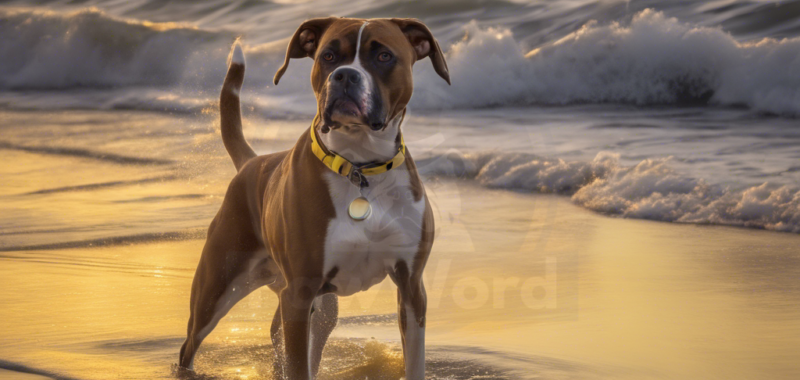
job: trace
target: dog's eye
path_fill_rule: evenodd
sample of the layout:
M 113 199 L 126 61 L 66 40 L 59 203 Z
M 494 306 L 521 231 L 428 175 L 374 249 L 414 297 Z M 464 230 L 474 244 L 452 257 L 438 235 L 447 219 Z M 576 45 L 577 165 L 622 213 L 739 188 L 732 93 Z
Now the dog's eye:
M 327 52 L 323 54 L 322 58 L 326 61 L 333 61 L 335 57 L 333 53 L 329 52 Z
M 391 60 L 392 59 L 392 55 L 390 53 L 386 52 L 383 52 L 378 55 L 378 60 L 381 62 L 387 62 Z

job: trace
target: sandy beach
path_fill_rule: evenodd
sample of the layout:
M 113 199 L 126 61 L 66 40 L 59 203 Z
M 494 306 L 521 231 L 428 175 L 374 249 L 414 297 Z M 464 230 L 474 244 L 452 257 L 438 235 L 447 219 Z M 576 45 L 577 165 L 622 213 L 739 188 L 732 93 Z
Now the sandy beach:
M 472 181 L 435 177 L 424 180 L 437 217 L 437 242 L 425 276 L 429 291 L 429 371 L 432 378 L 479 379 L 642 379 L 647 378 L 792 379 L 800 370 L 793 354 L 800 345 L 800 322 L 797 250 L 799 235 L 728 227 L 675 224 L 608 217 L 574 205 L 565 197 L 487 189 Z M 170 378 L 187 321 L 190 283 L 201 250 L 203 231 L 221 201 L 227 179 L 234 173 L 213 128 L 213 119 L 172 117 L 159 114 L 73 111 L 45 113 L 3 112 L 2 129 L 6 145 L 0 151 L 2 165 L 2 243 L 0 257 L 2 337 L 0 359 L 35 373 L 77 379 Z M 341 300 L 342 318 L 325 353 L 323 379 L 397 379 L 402 372 L 395 318 L 394 287 L 388 280 L 367 292 Z M 208 338 L 197 359 L 197 372 L 210 378 L 245 378 L 270 376 L 272 355 L 267 332 L 277 298 L 264 287 L 239 303 Z M 286 148 L 303 128 L 302 121 L 254 122 L 268 139 L 252 138 L 260 152 Z

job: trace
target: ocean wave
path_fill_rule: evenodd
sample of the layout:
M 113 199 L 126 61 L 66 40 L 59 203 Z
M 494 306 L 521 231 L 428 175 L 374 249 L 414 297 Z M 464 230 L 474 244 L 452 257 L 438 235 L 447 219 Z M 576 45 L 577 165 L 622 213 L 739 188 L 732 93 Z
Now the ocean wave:
M 778 40 L 769 38 L 753 42 L 740 42 L 720 28 L 702 27 L 684 23 L 647 8 L 633 17 L 629 24 L 614 22 L 606 25 L 590 22 L 571 34 L 526 53 L 522 50 L 511 32 L 504 28 L 481 28 L 475 21 L 465 27 L 465 38 L 450 47 L 447 56 L 453 84 L 452 89 L 435 80 L 435 74 L 427 67 L 422 67 L 412 105 L 421 108 L 454 108 L 524 104 L 621 103 L 641 105 L 664 104 L 707 104 L 727 106 L 748 106 L 758 111 L 795 116 L 800 115 L 800 38 Z
M 436 155 L 419 160 L 420 171 L 427 175 L 472 179 L 487 187 L 569 195 L 574 203 L 598 212 L 625 217 L 671 222 L 736 226 L 785 232 L 800 233 L 800 189 L 787 185 L 777 185 L 766 182 L 758 185 L 737 187 L 708 183 L 702 179 L 686 176 L 670 167 L 670 159 L 646 159 L 633 166 L 619 164 L 619 154 L 600 151 L 592 161 L 569 161 L 521 153 L 452 153 Z
M 438 79 L 427 61 L 418 62 L 415 69 L 417 77 L 412 109 L 450 109 L 534 104 L 617 103 L 641 105 L 698 105 L 745 106 L 760 112 L 790 116 L 800 116 L 800 37 L 741 42 L 721 29 L 684 23 L 649 8 L 633 15 L 629 23 L 589 21 L 576 31 L 527 52 L 508 27 L 484 27 L 474 20 L 463 26 L 462 39 L 451 44 L 443 41 L 451 74 L 452 88 Z M 92 101 L 87 106 L 105 109 L 111 108 L 196 111 L 205 108 L 215 96 L 225 72 L 225 61 L 235 33 L 204 30 L 180 24 L 142 22 L 112 17 L 95 9 L 70 13 L 30 10 L 0 10 L 0 33 L 9 37 L 0 42 L 0 89 L 34 90 L 82 87 L 97 88 L 144 87 L 104 101 Z M 248 66 L 245 102 L 250 102 L 253 109 L 267 114 L 279 108 L 274 105 L 308 104 L 314 99 L 307 76 L 312 60 L 294 60 L 281 86 L 271 86 L 271 78 L 284 59 L 286 40 L 250 45 L 245 44 Z M 16 105 L 51 108 L 49 102 L 35 102 L 36 95 L 26 94 L 30 101 L 12 99 L 1 102 L 12 108 Z M 55 102 L 54 106 L 68 107 L 77 101 Z
M 96 9 L 88 9 L 72 13 L 62 13 L 40 10 L 14 9 L 0 9 L 0 35 L 5 36 L 0 43 L 0 89 L 58 89 L 74 87 L 109 87 L 139 85 L 170 85 L 179 83 L 184 77 L 186 67 L 197 60 L 204 60 L 208 49 L 224 35 L 178 24 L 143 22 L 114 18 Z M 225 63 L 223 59 L 219 65 L 223 67 Z

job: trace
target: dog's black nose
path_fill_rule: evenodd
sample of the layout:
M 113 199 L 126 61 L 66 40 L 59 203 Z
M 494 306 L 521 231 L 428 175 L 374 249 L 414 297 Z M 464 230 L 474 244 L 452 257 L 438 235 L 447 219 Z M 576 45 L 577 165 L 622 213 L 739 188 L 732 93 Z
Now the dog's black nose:
M 357 70 L 350 68 L 339 68 L 334 71 L 331 75 L 333 81 L 345 85 L 350 83 L 354 84 L 358 84 L 361 80 L 361 74 Z

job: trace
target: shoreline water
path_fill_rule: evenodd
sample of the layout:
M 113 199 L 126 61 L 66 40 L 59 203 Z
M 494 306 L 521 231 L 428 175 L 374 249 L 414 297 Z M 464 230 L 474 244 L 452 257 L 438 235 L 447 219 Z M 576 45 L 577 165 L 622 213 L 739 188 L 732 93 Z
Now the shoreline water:
M 788 353 L 800 344 L 800 315 L 795 305 L 800 301 L 798 235 L 738 228 L 657 222 L 604 216 L 574 204 L 568 197 L 488 188 L 473 180 L 425 175 L 424 182 L 435 211 L 438 238 L 426 274 L 430 310 L 428 354 L 432 378 L 479 379 L 573 378 L 594 379 L 689 378 L 746 378 L 758 375 L 782 379 L 800 371 Z M 189 286 L 203 241 L 193 234 L 170 235 L 168 231 L 193 231 L 200 235 L 215 213 L 234 170 L 215 130 L 215 116 L 176 117 L 163 114 L 121 111 L 79 111 L 28 113 L 3 112 L 2 137 L 15 144 L 48 149 L 0 149 L 0 159 L 16 164 L 3 166 L 2 204 L 0 275 L 8 284 L 0 296 L 5 331 L 0 342 L 0 359 L 32 367 L 53 378 L 106 379 L 110 371 L 122 378 L 173 378 L 171 368 L 185 329 Z M 341 299 L 341 320 L 327 353 L 327 379 L 393 378 L 400 367 L 394 286 L 387 280 L 364 294 Z M 241 302 L 210 336 L 198 358 L 198 371 L 211 378 L 269 377 L 271 350 L 266 332 L 277 301 L 263 288 Z M 480 134 L 481 121 L 428 115 L 411 118 L 409 149 L 415 154 L 448 141 L 463 153 Z M 304 121 L 251 119 L 245 118 L 247 137 L 261 154 L 287 148 L 306 127 Z M 502 125 L 509 120 L 487 113 L 483 119 L 491 120 L 513 140 L 528 134 Z M 549 138 L 549 149 L 560 149 L 557 138 Z M 105 152 L 138 158 L 123 161 Z M 537 123 L 554 123 L 547 114 Z
M 770 120 L 753 120 L 736 111 L 669 108 L 656 110 L 593 106 L 560 108 L 520 108 L 411 114 L 405 129 L 406 139 L 412 143 L 412 152 L 426 180 L 456 178 L 472 181 L 488 188 L 537 193 L 553 193 L 568 197 L 576 204 L 608 216 L 703 225 L 726 225 L 796 233 L 800 232 L 800 174 L 794 156 L 800 157 L 800 131 Z M 78 171 L 81 181 L 53 180 L 45 175 L 33 182 L 22 174 L 15 185 L 1 192 L 22 203 L 39 197 L 47 202 L 49 194 L 83 194 L 132 186 L 163 187 L 182 181 L 187 185 L 171 189 L 165 194 L 145 191 L 140 198 L 115 200 L 112 209 L 131 208 L 142 202 L 154 207 L 169 199 L 212 215 L 217 211 L 207 206 L 222 197 L 231 174 L 226 153 L 220 147 L 214 113 L 196 116 L 136 111 L 86 111 L 72 110 L 32 112 L 0 110 L 2 136 L 0 150 L 22 167 L 47 165 L 50 159 L 57 161 L 46 170 L 55 171 L 58 165 Z M 196 234 L 206 226 L 184 220 L 168 229 L 144 228 L 122 234 L 99 233 L 86 230 L 87 226 L 56 226 L 84 232 L 66 241 L 55 239 L 24 243 L 30 234 L 42 229 L 22 227 L 19 233 L 9 230 L 19 219 L 8 221 L 0 249 L 21 249 L 54 244 L 87 245 L 160 236 L 164 239 Z M 304 119 L 264 119 L 252 113 L 245 118 L 245 136 L 260 154 L 288 149 L 307 126 Z M 94 161 L 106 170 L 102 179 L 96 178 Z M 711 123 L 721 125 L 713 130 L 705 129 Z M 123 172 L 113 169 L 120 165 L 129 169 Z M 14 128 L 23 123 L 31 126 L 24 129 Z M 11 168 L 7 178 L 15 178 Z M 31 186 L 18 186 L 29 181 Z
M 699 377 L 736 379 L 758 374 L 781 380 L 799 369 L 788 352 L 797 345 L 799 288 L 795 285 L 798 235 L 720 227 L 681 225 L 603 217 L 570 204 L 565 198 L 485 189 L 461 181 L 444 182 L 428 189 L 437 212 L 438 238 L 426 275 L 429 298 L 429 366 L 433 378 L 483 379 L 568 378 L 626 379 Z M 124 378 L 171 378 L 170 369 L 181 341 L 188 310 L 189 285 L 203 239 L 22 252 L 1 258 L 0 272 L 10 285 L 2 295 L 3 318 L 9 330 L 0 344 L 0 357 L 54 373 L 84 379 L 104 379 L 110 370 Z M 350 379 L 333 374 L 351 367 L 376 379 L 391 375 L 399 367 L 393 285 L 387 280 L 366 293 L 340 299 L 342 317 L 326 357 L 331 378 Z M 276 301 L 272 293 L 263 288 L 239 303 L 210 336 L 198 358 L 198 371 L 213 378 L 242 378 L 235 374 L 269 376 L 270 347 L 267 331 Z M 726 355 L 717 354 L 719 338 L 728 340 Z M 541 289 L 526 295 L 523 285 L 527 280 Z M 467 356 L 480 363 L 458 372 Z M 554 272 L 548 272 L 548 260 L 556 262 Z M 382 371 L 375 363 L 389 363 Z

